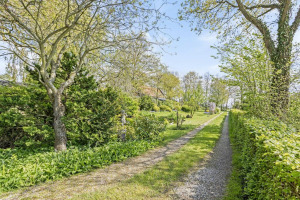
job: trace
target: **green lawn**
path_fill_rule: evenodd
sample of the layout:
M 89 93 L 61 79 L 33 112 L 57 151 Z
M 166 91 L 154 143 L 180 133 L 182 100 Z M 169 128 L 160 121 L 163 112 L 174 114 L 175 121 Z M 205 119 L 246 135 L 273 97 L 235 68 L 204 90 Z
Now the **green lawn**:
M 185 175 L 203 159 L 213 148 L 220 135 L 223 121 L 226 114 L 224 113 L 219 117 L 208 125 L 202 130 L 192 139 L 177 152 L 167 157 L 162 161 L 147 171 L 123 182 L 115 184 L 107 189 L 91 193 L 84 194 L 74 198 L 75 200 L 96 199 L 162 199 L 171 199 L 168 195 L 171 189 L 178 180 Z M 189 122 L 193 124 L 193 120 Z
M 194 118 L 187 118 L 185 122 L 183 124 L 180 130 L 177 130 L 175 124 L 172 124 L 168 125 L 167 129 L 163 134 L 163 140 L 162 145 L 164 145 L 175 139 L 176 139 L 184 135 L 188 132 L 194 129 L 200 125 L 211 119 L 217 115 L 212 115 L 204 114 L 204 112 L 200 111 L 202 112 L 196 112 L 193 117 Z M 161 116 L 166 115 L 170 115 L 170 112 L 158 112 L 154 114 L 156 115 L 160 115 Z M 187 115 L 187 113 L 181 112 L 181 114 L 186 115 Z

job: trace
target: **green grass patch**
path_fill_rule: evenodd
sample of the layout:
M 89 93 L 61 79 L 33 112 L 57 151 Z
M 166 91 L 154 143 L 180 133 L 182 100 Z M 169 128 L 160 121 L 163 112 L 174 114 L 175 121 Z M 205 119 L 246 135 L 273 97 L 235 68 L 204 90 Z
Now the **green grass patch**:
M 240 151 L 239 153 L 236 149 L 233 149 L 232 162 L 232 171 L 230 177 L 230 178 L 226 187 L 226 192 L 224 198 L 223 196 L 223 200 L 238 200 L 243 199 L 242 193 L 243 191 L 242 181 L 243 181 L 241 177 L 240 167 L 241 163 L 239 159 L 240 155 Z
M 189 118 L 183 123 L 182 127 L 178 130 L 176 128 L 176 124 L 168 125 L 167 129 L 163 134 L 163 140 L 161 144 L 164 145 L 175 139 L 176 139 L 184 135 L 188 132 L 196 128 L 200 125 L 211 119 L 217 115 L 211 115 L 205 114 L 202 112 L 196 112 L 193 118 Z
M 219 117 L 208 125 L 202 130 L 192 139 L 177 152 L 167 157 L 161 162 L 157 164 L 149 170 L 130 179 L 121 183 L 116 184 L 110 188 L 92 193 L 84 194 L 74 198 L 83 200 L 88 199 L 164 199 L 169 197 L 166 194 L 174 185 L 179 179 L 185 175 L 203 159 L 205 155 L 211 151 L 215 145 L 216 142 L 220 136 L 222 125 L 225 115 L 225 113 Z

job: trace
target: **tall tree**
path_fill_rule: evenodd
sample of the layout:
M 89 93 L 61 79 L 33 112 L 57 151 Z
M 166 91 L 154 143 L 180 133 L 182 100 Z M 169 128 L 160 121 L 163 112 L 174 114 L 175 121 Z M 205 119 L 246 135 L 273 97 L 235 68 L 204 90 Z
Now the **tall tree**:
M 88 62 L 88 58 L 93 56 L 93 52 L 100 52 L 104 53 L 120 43 L 120 41 L 131 40 L 139 37 L 140 33 L 134 35 L 134 31 L 140 28 L 144 30 L 148 30 L 157 25 L 157 19 L 161 16 L 159 11 L 146 1 L 126 0 L 112 0 L 108 1 L 92 0 L 68 0 L 62 1 L 58 0 L 48 1 L 6 0 L 0 0 L 0 39 L 4 44 L 1 50 L 16 55 L 17 57 L 36 70 L 39 76 L 39 80 L 45 87 L 52 102 L 53 107 L 55 138 L 55 149 L 59 151 L 66 150 L 67 139 L 65 126 L 62 119 L 65 113 L 65 107 L 62 101 L 62 96 L 66 88 L 73 84 L 76 75 L 84 65 Z M 56 81 L 57 73 L 64 66 L 68 66 L 68 73 L 65 80 L 58 82 Z M 67 65 L 62 64 L 62 58 L 65 52 L 73 52 L 66 55 L 66 60 L 70 63 Z
M 203 77 L 203 84 L 204 92 L 205 108 L 205 112 L 208 108 L 209 100 L 210 92 L 211 78 L 211 74 L 210 76 L 209 72 L 206 72 Z
M 187 0 L 182 4 L 184 9 L 181 18 L 187 17 L 191 17 L 192 24 L 195 25 L 195 30 L 198 31 L 204 27 L 213 30 L 223 31 L 223 34 L 233 33 L 245 30 L 249 31 L 252 27 L 261 34 L 265 46 L 268 52 L 269 57 L 273 64 L 273 69 L 271 79 L 271 96 L 272 94 L 271 104 L 274 112 L 278 114 L 286 112 L 289 102 L 290 72 L 293 40 L 300 23 L 300 12 L 299 1 L 293 0 L 254 0 L 250 1 L 242 0 L 219 0 L 215 1 L 207 0 Z
M 225 72 L 227 75 L 229 85 L 239 87 L 240 98 L 243 109 L 247 109 L 255 114 L 262 115 L 270 115 L 270 112 L 265 112 L 270 110 L 270 97 L 269 93 L 270 87 L 270 82 L 269 82 L 272 71 L 271 63 L 268 58 L 267 52 L 265 48 L 263 48 L 263 44 L 259 43 L 260 40 L 258 39 L 251 39 L 246 42 L 237 40 L 235 43 L 228 44 L 224 47 L 219 47 L 218 49 L 221 55 L 221 59 L 223 63 L 220 67 L 222 72 Z
M 183 78 L 182 85 L 183 83 L 184 97 L 184 102 L 191 107 L 191 116 L 193 116 L 194 112 L 198 109 L 203 102 L 204 101 L 204 97 L 202 85 L 202 78 L 198 73 L 191 71 L 192 72 L 188 72 Z
M 220 106 L 222 108 L 224 104 L 227 104 L 229 96 L 228 88 L 227 87 L 226 82 L 222 79 L 218 77 L 212 77 L 211 89 L 210 93 L 211 93 L 210 97 L 210 101 L 216 103 L 216 106 Z
M 182 91 L 182 90 L 180 86 L 180 79 L 176 76 L 173 74 L 169 72 L 165 72 L 167 73 L 164 73 L 161 80 L 162 84 L 162 88 L 165 92 L 168 99 L 179 99 L 181 95 Z

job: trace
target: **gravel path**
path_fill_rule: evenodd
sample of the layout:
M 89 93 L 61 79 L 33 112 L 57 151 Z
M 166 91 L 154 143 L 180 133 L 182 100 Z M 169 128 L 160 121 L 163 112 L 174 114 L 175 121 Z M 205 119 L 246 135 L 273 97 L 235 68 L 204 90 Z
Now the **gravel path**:
M 232 152 L 229 139 L 228 122 L 228 115 L 225 120 L 221 136 L 209 158 L 206 164 L 201 168 L 197 171 L 189 175 L 185 183 L 181 186 L 175 189 L 174 190 L 175 195 L 171 195 L 176 199 L 181 199 L 188 200 L 192 199 L 203 200 L 212 200 L 221 199 L 224 194 L 226 187 L 227 180 L 231 174 L 231 170 Z M 200 166 L 204 164 L 200 164 Z
M 113 164 L 105 168 L 96 170 L 88 173 L 77 175 L 57 181 L 42 184 L 25 189 L 20 191 L 7 193 L 3 195 L 0 195 L 0 199 L 10 200 L 23 199 L 23 198 L 30 199 L 43 199 L 52 200 L 50 199 L 61 200 L 68 199 L 75 195 L 90 192 L 104 188 L 106 188 L 110 185 L 131 177 L 136 174 L 141 173 L 153 166 L 160 161 L 161 161 L 167 156 L 179 150 L 184 145 L 209 123 L 221 115 L 222 113 L 206 122 L 202 125 L 178 139 L 171 142 L 166 146 L 151 150 L 140 156 L 134 157 L 122 162 Z

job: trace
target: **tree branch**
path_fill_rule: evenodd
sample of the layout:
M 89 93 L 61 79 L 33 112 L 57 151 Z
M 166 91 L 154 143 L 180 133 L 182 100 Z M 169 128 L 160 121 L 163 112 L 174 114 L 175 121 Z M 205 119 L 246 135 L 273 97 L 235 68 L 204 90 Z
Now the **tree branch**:
M 271 55 L 274 53 L 275 49 L 275 45 L 273 40 L 272 40 L 270 31 L 266 25 L 259 19 L 248 12 L 245 7 L 241 1 L 242 0 L 236 0 L 237 3 L 239 7 L 239 9 L 246 19 L 254 25 L 260 32 L 263 36 L 263 38 L 265 45 L 268 50 L 269 54 Z

